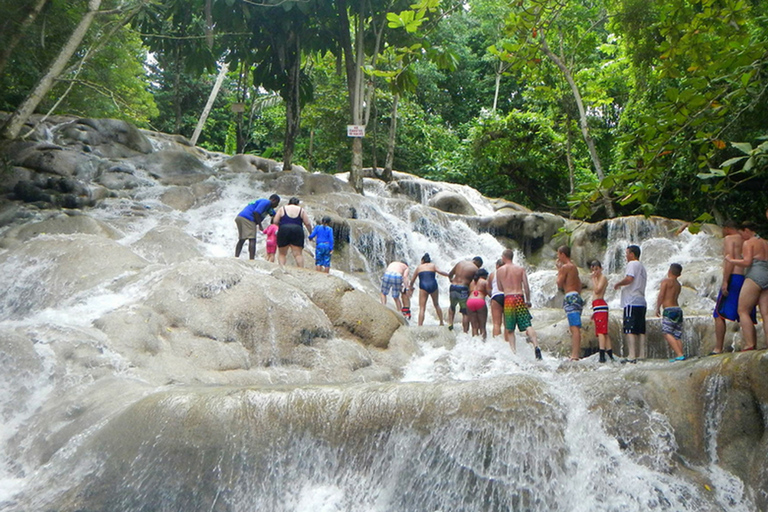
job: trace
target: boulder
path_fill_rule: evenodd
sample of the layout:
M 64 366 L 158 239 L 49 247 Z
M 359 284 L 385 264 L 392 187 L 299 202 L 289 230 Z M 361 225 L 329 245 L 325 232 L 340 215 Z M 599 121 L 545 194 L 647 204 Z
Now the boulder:
M 460 214 L 461 215 L 473 216 L 477 214 L 475 210 L 466 198 L 458 193 L 446 191 L 442 191 L 429 198 L 428 205 L 448 213 Z
M 131 249 L 150 262 L 164 264 L 176 264 L 204 256 L 204 251 L 199 241 L 176 226 L 159 226 L 150 230 L 140 239 L 131 245 Z
M 132 158 L 131 161 L 138 169 L 143 169 L 152 177 L 163 180 L 179 177 L 192 177 L 198 181 L 205 178 L 212 173 L 211 169 L 194 156 L 186 152 L 171 150 L 163 150 L 150 154 Z
M 147 154 L 153 151 L 152 144 L 142 132 L 133 125 L 123 120 L 111 119 L 97 119 L 81 118 L 66 124 L 58 126 L 54 131 L 54 139 L 58 144 L 79 146 L 100 156 L 111 158 L 126 158 L 141 154 Z
M 147 262 L 125 247 L 101 236 L 81 234 L 64 235 L 39 235 L 22 244 L 7 251 L 0 255 L 0 286 L 4 291 L 0 304 L 0 320 L 28 317 L 32 313 L 53 305 L 60 307 L 69 304 L 76 304 L 82 295 L 100 286 L 107 290 L 112 286 L 119 286 L 119 280 L 145 267 Z M 20 274 L 14 269 L 19 269 L 19 261 L 23 261 L 24 272 Z

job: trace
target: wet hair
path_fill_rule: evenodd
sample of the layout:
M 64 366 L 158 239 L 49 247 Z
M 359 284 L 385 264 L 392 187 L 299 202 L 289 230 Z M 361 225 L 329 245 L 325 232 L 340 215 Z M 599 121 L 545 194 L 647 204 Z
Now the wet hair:
M 682 267 L 680 264 L 676 263 L 672 263 L 669 268 L 670 272 L 675 276 L 680 276 L 682 272 Z
M 639 246 L 635 245 L 630 245 L 627 247 L 627 251 L 628 250 L 635 255 L 635 257 L 639 260 L 641 254 L 641 250 Z
M 423 263 L 429 263 L 431 262 L 431 258 L 429 254 L 430 253 L 426 253 L 422 256 L 421 261 Z
M 272 194 L 269 198 L 269 200 L 275 202 L 279 203 L 281 199 L 279 195 L 275 194 Z
M 480 256 L 476 256 L 471 260 L 479 267 L 483 265 L 483 261 L 481 257 Z
M 600 261 L 596 259 L 593 260 L 589 262 L 589 268 L 596 267 L 602 268 L 602 265 Z
M 752 221 L 747 220 L 742 222 L 739 227 L 740 230 L 748 229 L 754 232 L 756 231 L 757 225 L 757 224 Z
M 505 258 L 509 260 L 509 261 L 513 261 L 514 255 L 514 251 L 511 249 L 505 249 L 502 254 L 502 258 Z
M 288 203 L 290 205 L 298 205 L 300 202 L 300 200 L 296 197 L 291 197 Z
M 502 260 L 501 258 L 496 261 L 496 266 L 497 268 L 503 266 L 504 264 L 503 258 Z
M 331 223 L 331 219 L 330 216 L 324 216 L 323 218 L 322 216 L 321 222 L 323 225 L 327 225 Z
M 723 228 L 739 229 L 738 228 L 738 224 L 734 221 L 731 219 L 727 219 L 723 224 Z
M 485 279 L 488 277 L 488 273 L 485 269 L 481 268 L 476 271 L 476 272 L 473 279 L 475 281 L 479 280 L 481 278 Z
M 564 245 L 562 246 L 561 246 L 557 249 L 558 253 L 563 253 L 566 257 L 570 258 L 571 254 L 571 250 L 569 246 Z

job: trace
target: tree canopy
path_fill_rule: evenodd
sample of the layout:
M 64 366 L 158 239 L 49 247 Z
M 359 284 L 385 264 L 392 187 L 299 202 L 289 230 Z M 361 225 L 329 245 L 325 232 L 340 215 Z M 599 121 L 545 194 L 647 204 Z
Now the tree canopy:
M 593 220 L 615 215 L 658 214 L 693 221 L 763 218 L 768 171 L 768 6 L 764 0 L 512 0 L 0 0 L 5 17 L 0 23 L 0 110 L 7 111 L 5 136 L 24 137 L 24 130 L 8 131 L 9 123 L 32 112 L 127 119 L 139 126 L 191 136 L 223 63 L 229 66 L 197 143 L 211 150 L 254 153 L 328 173 L 351 171 L 350 182 L 362 191 L 362 167 L 392 169 L 473 186 L 486 195 L 503 197 L 537 209 Z M 364 124 L 367 136 L 350 140 L 346 135 L 346 124 Z

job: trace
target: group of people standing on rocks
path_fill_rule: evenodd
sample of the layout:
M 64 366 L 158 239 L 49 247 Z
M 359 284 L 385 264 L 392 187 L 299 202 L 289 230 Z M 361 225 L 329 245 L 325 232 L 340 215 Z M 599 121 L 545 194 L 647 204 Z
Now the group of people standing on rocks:
M 459 262 L 447 273 L 439 269 L 426 253 L 412 274 L 407 263 L 398 260 L 388 265 L 381 280 L 381 303 L 386 304 L 388 294 L 406 319 L 411 319 L 410 300 L 415 281 L 419 280 L 419 308 L 418 325 L 423 325 L 427 304 L 431 298 L 440 326 L 444 325 L 443 312 L 440 306 L 437 275 L 447 276 L 450 282 L 449 292 L 448 327 L 453 329 L 457 308 L 462 315 L 461 323 L 464 332 L 486 339 L 488 310 L 490 305 L 494 337 L 502 334 L 515 352 L 515 329 L 524 334 L 534 347 L 536 358 L 542 358 L 536 333 L 532 326 L 530 287 L 525 269 L 514 263 L 514 252 L 508 249 L 503 252 L 492 274 L 482 268 L 483 260 L 479 256 Z M 768 242 L 757 235 L 754 222 L 745 222 L 738 226 L 729 220 L 723 227 L 724 241 L 723 280 L 714 311 L 716 342 L 710 356 L 723 352 L 727 320 L 739 321 L 744 339 L 743 351 L 756 349 L 756 305 L 760 308 L 762 319 L 768 318 Z M 313 228 L 298 198 L 292 197 L 285 206 L 278 208 L 281 200 L 277 194 L 249 203 L 235 219 L 239 235 L 234 256 L 239 257 L 247 240 L 250 260 L 255 258 L 257 232 L 261 231 L 266 237 L 267 260 L 272 261 L 277 252 L 279 265 L 285 265 L 289 249 L 299 267 L 303 267 L 304 227 L 310 232 L 309 239 L 316 239 L 315 260 L 317 271 L 329 272 L 335 237 L 327 215 Z M 647 272 L 640 260 L 641 250 L 636 244 L 625 249 L 626 266 L 623 278 L 614 284 L 614 290 L 621 290 L 621 306 L 623 311 L 622 332 L 626 335 L 628 354 L 622 362 L 634 363 L 646 357 L 646 325 L 647 303 L 645 296 Z M 585 304 L 581 296 L 582 285 L 577 266 L 572 262 L 570 246 L 560 246 L 557 251 L 557 288 L 564 293 L 563 307 L 568 323 L 571 340 L 570 361 L 581 359 L 581 316 Z M 662 318 L 662 333 L 674 355 L 672 362 L 686 359 L 682 342 L 683 311 L 679 304 L 681 264 L 672 263 L 659 287 L 655 315 Z M 599 259 L 589 262 L 592 285 L 592 319 L 598 339 L 599 361 L 614 360 L 608 325 L 609 308 L 605 298 L 608 282 Z M 272 217 L 266 229 L 262 225 L 266 216 Z M 764 329 L 767 346 L 768 333 Z
M 458 262 L 449 272 L 440 271 L 432 261 L 429 254 L 425 254 L 410 278 L 408 265 L 401 261 L 393 262 L 387 268 L 381 281 L 381 301 L 386 304 L 387 296 L 391 294 L 404 316 L 410 318 L 409 297 L 418 278 L 420 287 L 418 325 L 423 325 L 427 300 L 431 297 L 440 325 L 444 325 L 442 310 L 439 305 L 436 274 L 444 275 L 450 279 L 449 295 L 448 328 L 453 329 L 456 309 L 462 314 L 462 327 L 464 332 L 485 338 L 488 309 L 490 304 L 493 328 L 492 335 L 499 336 L 502 332 L 512 351 L 516 351 L 516 330 L 524 334 L 533 347 L 536 359 L 542 358 L 537 335 L 532 325 L 531 304 L 531 293 L 526 270 L 514 262 L 514 252 L 508 248 L 502 254 L 491 274 L 482 268 L 483 260 L 479 256 Z M 645 267 L 639 262 L 641 251 L 639 246 L 631 245 L 625 251 L 627 264 L 624 276 L 613 288 L 621 291 L 621 302 L 623 310 L 623 332 L 627 335 L 628 357 L 623 362 L 635 363 L 639 358 L 645 358 L 646 308 L 645 292 L 647 277 Z M 564 293 L 563 308 L 568 322 L 572 346 L 570 360 L 579 360 L 581 356 L 581 318 L 584 302 L 581 296 L 582 285 L 576 265 L 571 260 L 570 246 L 560 246 L 557 252 L 557 287 Z M 678 302 L 681 286 L 678 279 L 682 271 L 681 265 L 673 263 L 661 284 L 657 301 L 656 315 L 662 317 L 662 332 L 675 354 L 674 360 L 685 360 L 681 339 L 683 316 Z M 604 298 L 608 282 L 597 259 L 589 262 L 593 290 L 592 315 L 599 346 L 599 362 L 614 359 L 608 328 L 608 306 Z
M 267 199 L 260 199 L 250 203 L 238 214 L 235 220 L 238 231 L 238 239 L 234 257 L 239 258 L 245 242 L 249 242 L 249 259 L 255 259 L 257 232 L 262 232 L 266 237 L 266 246 L 267 260 L 274 262 L 276 252 L 280 266 L 286 264 L 288 250 L 292 254 L 297 266 L 304 268 L 303 250 L 305 242 L 304 227 L 310 233 L 309 240 L 315 239 L 315 265 L 317 271 L 329 273 L 334 244 L 334 236 L 330 217 L 324 216 L 319 224 L 313 228 L 306 212 L 300 205 L 300 200 L 295 197 L 290 198 L 287 205 L 278 209 L 281 199 L 279 195 L 273 194 Z M 266 216 L 271 216 L 271 223 L 264 229 L 262 224 Z

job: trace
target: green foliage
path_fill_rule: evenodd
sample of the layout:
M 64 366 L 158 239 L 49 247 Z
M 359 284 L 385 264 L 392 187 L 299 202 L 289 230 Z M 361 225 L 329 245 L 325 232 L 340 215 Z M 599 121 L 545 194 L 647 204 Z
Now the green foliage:
M 480 118 L 470 131 L 471 168 L 467 172 L 464 182 L 493 197 L 503 197 L 533 208 L 558 211 L 565 210 L 568 191 L 568 178 L 565 160 L 563 137 L 554 131 L 550 120 L 543 115 L 530 112 L 513 111 L 504 118 L 496 117 Z

